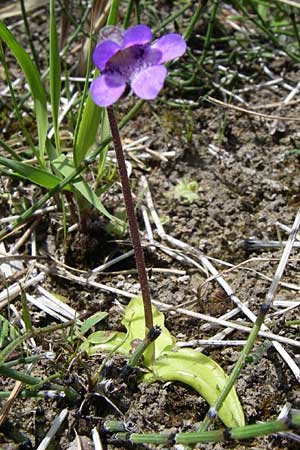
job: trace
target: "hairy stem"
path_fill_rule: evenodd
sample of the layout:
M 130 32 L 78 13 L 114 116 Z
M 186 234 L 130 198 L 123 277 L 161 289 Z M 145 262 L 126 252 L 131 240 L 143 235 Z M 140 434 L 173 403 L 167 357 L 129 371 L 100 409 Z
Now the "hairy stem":
M 131 238 L 134 250 L 137 269 L 141 288 L 144 307 L 145 323 L 146 329 L 149 331 L 153 326 L 153 317 L 152 313 L 150 292 L 147 274 L 146 272 L 143 252 L 136 218 L 129 181 L 127 173 L 124 155 L 118 127 L 114 112 L 113 106 L 109 106 L 107 110 L 111 131 L 113 141 L 114 145 L 122 187 L 123 194 L 128 220 Z

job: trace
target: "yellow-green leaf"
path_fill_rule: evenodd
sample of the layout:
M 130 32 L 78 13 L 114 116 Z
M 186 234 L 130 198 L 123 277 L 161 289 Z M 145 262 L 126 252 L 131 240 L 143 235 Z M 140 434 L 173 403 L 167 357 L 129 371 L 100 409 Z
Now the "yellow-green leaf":
M 215 361 L 201 353 L 191 349 L 178 349 L 175 351 L 168 351 L 161 355 L 151 366 L 151 373 L 145 375 L 144 380 L 150 382 L 159 380 L 164 381 L 177 381 L 186 384 L 193 388 L 211 405 L 216 401 L 227 380 L 227 377 L 223 370 Z M 244 413 L 235 390 L 233 387 L 217 415 L 227 427 L 237 427 L 245 425 Z

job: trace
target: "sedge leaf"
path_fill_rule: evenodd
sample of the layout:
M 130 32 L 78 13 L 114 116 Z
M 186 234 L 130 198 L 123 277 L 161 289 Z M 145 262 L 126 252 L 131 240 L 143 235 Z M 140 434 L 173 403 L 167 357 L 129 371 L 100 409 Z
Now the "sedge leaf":
M 103 108 L 99 108 L 92 100 L 88 92 L 89 78 L 91 67 L 92 36 L 90 33 L 90 43 L 88 55 L 85 82 L 80 106 L 76 123 L 74 140 L 73 151 L 73 160 L 77 168 L 86 156 L 89 150 L 96 140 L 99 125 L 101 118 L 101 112 Z M 99 74 L 99 71 L 96 68 L 94 76 L 95 79 Z M 86 102 L 84 105 L 84 100 L 86 97 Z
M 18 153 L 17 153 L 8 145 L 1 139 L 0 140 L 0 146 L 16 160 L 21 161 L 22 161 L 22 159 Z

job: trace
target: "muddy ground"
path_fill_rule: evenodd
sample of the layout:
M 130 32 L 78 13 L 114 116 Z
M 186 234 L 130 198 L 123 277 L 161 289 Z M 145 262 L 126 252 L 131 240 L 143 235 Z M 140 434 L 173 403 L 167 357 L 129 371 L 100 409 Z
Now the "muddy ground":
M 223 262 L 242 266 L 223 274 L 236 296 L 256 314 L 265 297 L 271 282 L 260 275 L 273 278 L 282 250 L 266 249 L 256 252 L 244 246 L 244 241 L 254 236 L 261 240 L 278 239 L 277 221 L 291 227 L 300 204 L 300 144 L 299 121 L 278 121 L 215 105 L 194 95 L 192 107 L 176 108 L 168 105 L 167 101 L 181 94 L 169 86 L 158 101 L 145 105 L 139 114 L 121 133 L 123 138 L 137 139 L 147 135 L 146 146 L 158 153 L 168 150 L 174 153 L 165 161 L 159 161 L 153 157 L 139 168 L 133 159 L 132 186 L 137 197 L 141 198 L 140 175 L 146 175 L 157 212 L 165 221 L 165 229 L 168 234 L 189 244 L 210 258 L 219 271 L 229 268 Z M 13 407 L 8 420 L 35 444 L 37 432 L 33 415 L 39 404 L 45 412 L 44 430 L 48 429 L 55 416 L 67 405 L 70 410 L 68 420 L 56 437 L 54 449 L 68 449 L 76 433 L 90 437 L 93 426 L 101 426 L 104 419 L 121 417 L 101 396 L 89 398 L 78 414 L 81 402 L 86 397 L 87 377 L 85 366 L 76 360 L 68 371 L 73 352 L 61 332 L 54 339 L 49 336 L 38 338 L 38 344 L 45 350 L 52 349 L 57 355 L 55 362 L 40 365 L 32 374 L 45 377 L 57 370 L 67 370 L 69 383 L 81 393 L 81 400 L 73 407 L 61 400 L 18 400 Z M 140 432 L 196 429 L 208 410 L 206 402 L 188 387 L 172 383 L 139 383 L 133 378 L 128 386 L 118 379 L 118 369 L 125 361 L 120 357 L 114 357 L 112 373 L 116 389 L 108 398 Z M 253 352 L 253 357 L 241 373 L 236 386 L 248 424 L 276 419 L 286 401 L 295 408 L 300 408 L 299 383 L 271 344 L 263 347 L 261 338 Z M 186 274 L 152 271 L 150 283 L 153 299 L 176 306 L 189 302 L 192 311 L 219 317 L 236 307 L 214 280 L 205 283 L 206 277 L 200 270 L 183 265 L 159 251 L 151 252 L 145 249 L 147 267 L 184 270 Z M 123 235 L 121 243 L 104 231 L 108 221 L 99 217 L 84 232 L 74 232 L 69 235 L 65 255 L 59 233 L 61 214 L 54 212 L 46 216 L 36 229 L 39 252 L 47 251 L 62 261 L 66 255 L 68 264 L 82 270 L 92 269 L 113 255 L 128 250 L 128 235 Z M 277 107 L 271 104 L 281 104 L 288 93 L 284 87 L 284 82 L 295 88 L 299 80 L 299 66 L 278 52 L 269 64 L 275 78 L 282 77 L 283 81 L 272 87 L 255 87 L 269 79 L 258 63 L 251 63 L 247 69 L 247 76 L 253 74 L 254 87 L 242 95 L 247 102 L 246 109 L 268 114 L 299 119 L 300 104 L 296 95 L 294 103 Z M 50 290 L 65 296 L 76 311 L 89 315 L 101 308 L 109 313 L 107 320 L 98 325 L 98 329 L 122 329 L 120 322 L 122 315 L 118 302 L 126 299 L 49 275 L 44 285 Z M 209 338 L 222 329 L 217 326 L 204 327 L 205 322 L 183 315 L 166 313 L 166 325 L 179 341 Z M 273 435 L 241 443 L 201 444 L 198 449 L 297 449 L 300 443 Z M 110 269 L 123 272 L 102 274 L 97 278 L 99 282 L 137 294 L 138 287 L 133 258 Z M 285 321 L 299 319 L 298 308 L 273 316 L 283 307 L 273 307 L 268 317 L 268 326 L 273 333 L 299 340 L 299 326 L 288 326 Z M 206 346 L 203 352 L 216 360 L 229 374 L 242 347 L 222 347 Z M 175 187 L 182 178 L 197 182 L 197 199 L 191 202 L 173 196 Z M 294 249 L 282 281 L 300 286 L 298 250 Z M 105 205 L 114 213 L 121 202 L 120 189 L 117 183 L 104 198 Z M 28 184 L 9 181 L 3 176 L 1 188 L 19 190 L 21 196 L 31 196 Z M 298 300 L 298 290 L 281 286 L 275 300 Z M 93 375 L 105 356 L 81 357 Z M 34 326 L 50 324 L 52 319 L 32 308 Z M 3 195 L 1 202 L 1 217 L 12 213 L 12 207 Z M 3 449 L 18 448 L 7 436 L 0 434 Z M 285 345 L 291 357 L 299 364 L 299 348 Z M 134 101 L 132 97 L 124 101 L 119 113 L 120 117 Z M 245 334 L 233 331 L 227 339 L 245 339 Z M 248 81 L 239 82 L 239 89 L 250 86 Z M 212 97 L 226 100 L 217 90 Z M 6 388 L 14 384 L 8 380 L 2 380 Z M 20 233 L 6 241 L 11 245 Z M 140 226 L 144 234 L 144 225 L 139 214 Z M 246 319 L 242 313 L 233 319 Z M 289 236 L 281 230 L 282 240 Z M 8 314 L 4 307 L 0 314 Z

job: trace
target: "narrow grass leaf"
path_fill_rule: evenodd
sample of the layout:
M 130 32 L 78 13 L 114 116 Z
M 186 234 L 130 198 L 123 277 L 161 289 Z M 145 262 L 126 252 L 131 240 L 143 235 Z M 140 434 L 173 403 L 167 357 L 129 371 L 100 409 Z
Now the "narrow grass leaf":
M 57 158 L 58 157 L 57 153 L 57 149 L 56 148 L 50 139 L 47 136 L 46 141 L 46 148 L 47 154 L 50 160 L 51 161 Z
M 14 327 L 5 317 L 0 314 L 0 350 L 4 348 L 7 344 L 17 338 L 20 334 L 19 330 Z
M 103 311 L 99 311 L 91 316 L 87 319 L 85 320 L 80 329 L 80 331 L 83 335 L 84 334 L 94 326 L 108 316 L 108 313 Z
M 1 139 L 0 140 L 0 146 L 15 159 L 19 161 L 22 161 L 22 158 L 8 145 Z
M 46 137 L 48 125 L 48 121 L 46 99 L 45 91 L 38 71 L 30 57 L 15 39 L 11 33 L 4 24 L 4 23 L 0 21 L 0 37 L 6 44 L 14 55 L 23 70 L 30 88 L 31 93 L 34 101 L 37 124 L 39 143 L 40 160 L 44 162 L 44 154 Z
M 86 156 L 89 150 L 95 142 L 101 117 L 101 108 L 97 107 L 91 98 L 88 92 L 90 71 L 91 69 L 91 55 L 93 38 L 92 40 L 92 28 L 90 31 L 90 43 L 87 60 L 86 74 L 84 87 L 80 106 L 76 124 L 73 149 L 73 160 L 77 168 Z M 94 78 L 99 75 L 99 71 L 95 70 Z M 86 99 L 86 103 L 84 104 L 85 99 Z
M 104 142 L 110 137 L 110 129 L 107 112 L 104 108 L 102 112 L 101 127 L 101 141 Z M 107 155 L 109 148 L 109 144 L 107 144 L 99 155 L 99 160 L 98 169 L 97 180 L 100 181 L 103 177 L 105 173 L 105 163 Z
M 109 14 L 107 22 L 107 25 L 116 25 L 117 21 L 118 11 L 120 0 L 113 0 L 112 3 Z
M 58 120 L 60 100 L 61 88 L 61 72 L 60 57 L 56 24 L 55 17 L 55 7 L 54 0 L 50 0 L 50 34 L 49 38 L 50 44 L 50 58 L 49 62 L 50 72 L 50 95 L 51 101 L 54 132 L 56 147 L 59 154 L 60 152 L 60 148 L 59 129 Z
M 26 298 L 26 294 L 24 290 L 21 285 L 21 289 L 20 293 L 21 295 L 22 311 L 22 315 L 25 326 L 26 331 L 32 331 L 32 324 L 30 315 L 28 307 L 27 299 Z
M 22 335 L 20 335 L 16 337 L 1 349 L 0 354 L 0 367 L 2 366 L 8 356 L 29 337 L 28 335 L 30 334 L 26 333 Z
M 1 41 L 0 42 L 0 62 L 2 63 L 5 75 L 6 80 L 9 90 L 14 113 L 15 119 L 18 123 L 20 130 L 23 134 L 28 144 L 31 148 L 34 156 L 38 159 L 40 165 L 42 164 L 39 153 L 38 149 L 36 149 L 33 141 L 31 135 L 27 129 L 24 118 L 20 109 L 15 93 L 9 71 L 8 65 Z
M 22 162 L 16 161 L 0 156 L 0 164 L 14 171 L 16 175 L 25 178 L 35 184 L 48 189 L 52 189 L 63 180 L 60 178 L 46 171 L 46 170 L 34 167 Z M 69 188 L 64 187 L 67 191 Z
M 82 179 L 81 180 L 75 183 L 73 183 L 74 188 L 93 206 L 100 212 L 109 219 L 112 220 L 117 220 L 116 218 L 111 215 L 100 201 L 96 194 L 92 191 L 88 184 Z
M 89 150 L 95 142 L 100 121 L 101 117 L 101 110 L 103 109 L 95 105 L 91 98 L 89 94 L 88 95 L 78 128 L 77 138 L 74 145 L 74 149 L 73 156 L 75 165 L 77 168 L 86 156 Z
M 79 176 L 73 180 L 72 185 L 73 189 L 83 196 L 87 201 L 105 216 L 111 220 L 116 220 L 106 209 L 97 196 L 90 187 L 81 176 Z M 61 174 L 65 178 L 74 173 L 74 166 L 68 158 L 64 155 L 60 155 L 56 160 L 52 162 L 53 165 L 60 175 Z

